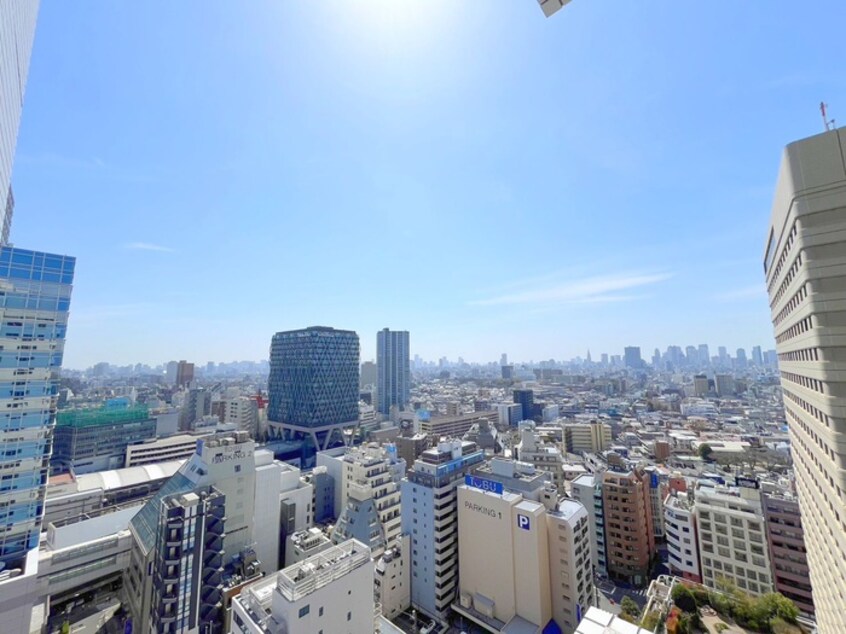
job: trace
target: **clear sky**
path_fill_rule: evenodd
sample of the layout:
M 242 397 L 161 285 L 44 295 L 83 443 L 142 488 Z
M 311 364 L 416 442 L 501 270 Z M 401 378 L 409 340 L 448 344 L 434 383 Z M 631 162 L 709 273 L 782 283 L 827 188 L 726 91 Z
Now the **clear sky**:
M 842 0 L 808 3 L 783 0 L 678 1 L 576 0 L 548 20 L 533 0 L 213 1 L 77 2 L 42 0 L 13 177 L 17 204 L 11 239 L 19 246 L 75 255 L 78 259 L 65 365 L 81 368 L 98 362 L 224 361 L 265 358 L 273 332 L 316 324 L 355 329 L 362 337 L 362 359 L 375 357 L 375 332 L 382 327 L 411 330 L 412 354 L 473 360 L 570 358 L 587 350 L 620 354 L 624 345 L 641 345 L 647 358 L 655 346 L 699 344 L 774 347 L 761 264 L 774 184 L 784 144 L 822 131 L 821 99 L 846 123 Z

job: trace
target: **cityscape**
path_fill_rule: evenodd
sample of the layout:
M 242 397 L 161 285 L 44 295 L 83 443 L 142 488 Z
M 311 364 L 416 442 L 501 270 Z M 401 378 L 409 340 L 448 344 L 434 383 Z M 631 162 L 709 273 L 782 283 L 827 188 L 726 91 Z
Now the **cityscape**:
M 27 86 L 32 59 L 42 45 L 42 20 L 53 35 L 67 6 L 45 0 L 0 0 L 0 445 L 0 632 L 14 634 L 556 634 L 843 634 L 846 629 L 846 137 L 821 102 L 822 130 L 783 140 L 780 166 L 767 186 L 770 218 L 756 227 L 755 286 L 709 296 L 714 308 L 687 334 L 665 326 L 660 314 L 686 299 L 647 290 L 684 273 L 630 266 L 617 276 L 576 273 L 566 281 L 541 251 L 513 252 L 511 266 L 535 258 L 541 266 L 515 286 L 486 279 L 463 305 L 475 316 L 442 340 L 437 319 L 428 328 L 412 310 L 385 312 L 378 329 L 351 329 L 370 300 L 360 287 L 357 301 L 310 275 L 330 258 L 341 269 L 347 254 L 303 233 L 315 253 L 289 267 L 275 251 L 262 263 L 262 249 L 240 249 L 234 227 L 198 266 L 169 268 L 190 290 L 202 289 L 217 257 L 246 275 L 261 275 L 267 295 L 286 295 L 271 284 L 298 286 L 336 310 L 283 314 L 260 297 L 214 279 L 220 306 L 190 299 L 194 318 L 183 321 L 143 298 L 168 296 L 157 264 L 149 264 L 143 285 L 124 284 L 139 302 L 82 314 L 78 340 L 74 312 L 78 294 L 90 302 L 93 281 L 114 271 L 85 271 L 101 254 L 62 255 L 39 249 L 40 232 L 20 232 L 35 243 L 17 246 L 17 220 L 40 214 L 31 183 L 46 162 L 26 159 L 18 133 L 28 108 L 57 119 Z M 542 26 L 589 19 L 588 0 L 520 0 L 521 18 Z M 391 45 L 425 27 L 426 8 L 411 3 L 397 9 L 373 0 L 366 18 L 389 29 Z M 518 317 L 553 322 L 567 346 L 513 337 L 504 306 L 518 306 Z M 765 299 L 771 314 L 763 328 L 733 300 Z M 129 242 L 118 251 L 170 256 L 178 249 L 152 242 Z M 265 329 L 230 307 L 241 302 L 278 325 Z M 562 308 L 599 324 L 582 332 L 560 316 Z M 381 291 L 402 306 L 403 294 L 386 272 Z M 202 356 L 173 342 L 205 336 Z M 404 235 L 409 262 L 424 252 L 411 233 Z M 651 305 L 655 323 L 638 322 L 638 303 Z M 270 18 L 271 6 L 259 3 L 242 10 Z M 385 254 L 384 270 L 412 266 Z M 263 340 L 264 356 L 240 341 Z M 446 303 L 446 280 L 431 303 Z M 178 229 L 163 226 L 157 237 L 174 237 Z M 63 230 L 51 231 L 42 238 L 61 242 Z M 704 288 L 685 280 L 692 298 Z

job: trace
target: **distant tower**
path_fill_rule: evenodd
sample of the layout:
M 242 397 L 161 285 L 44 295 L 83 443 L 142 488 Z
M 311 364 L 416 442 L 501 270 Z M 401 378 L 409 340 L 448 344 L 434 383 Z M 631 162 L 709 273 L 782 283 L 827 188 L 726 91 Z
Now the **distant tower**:
M 592 362 L 590 350 L 588 348 L 587 353 L 587 363 L 589 364 Z
M 385 416 L 390 416 L 391 406 L 395 406 L 402 411 L 408 405 L 410 393 L 410 368 L 409 331 L 393 331 L 385 328 L 377 333 L 377 393 L 378 411 Z

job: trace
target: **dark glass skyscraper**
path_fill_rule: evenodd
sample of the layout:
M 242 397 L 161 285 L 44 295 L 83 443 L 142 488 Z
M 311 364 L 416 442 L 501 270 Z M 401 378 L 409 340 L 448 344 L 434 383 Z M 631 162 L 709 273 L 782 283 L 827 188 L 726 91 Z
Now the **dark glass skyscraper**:
M 334 431 L 357 425 L 359 416 L 359 338 L 355 332 L 324 327 L 311 327 L 306 329 L 276 333 L 272 339 L 270 357 L 268 419 L 271 435 L 281 438 L 301 438 L 305 435 L 311 437 L 317 447 L 328 446 Z
M 377 333 L 377 371 L 378 375 L 377 386 L 378 411 L 385 416 L 389 416 L 391 407 L 395 405 L 401 410 L 405 408 L 409 402 L 410 384 L 410 368 L 409 335 L 408 331 L 392 331 L 386 328 Z

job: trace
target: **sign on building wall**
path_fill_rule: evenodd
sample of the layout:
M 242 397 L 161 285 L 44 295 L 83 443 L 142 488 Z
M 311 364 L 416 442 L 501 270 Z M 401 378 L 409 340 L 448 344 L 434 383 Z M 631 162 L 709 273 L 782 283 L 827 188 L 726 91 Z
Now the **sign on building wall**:
M 470 487 L 490 492 L 501 495 L 504 491 L 503 484 L 495 481 L 489 480 L 471 475 L 465 475 L 465 484 Z

